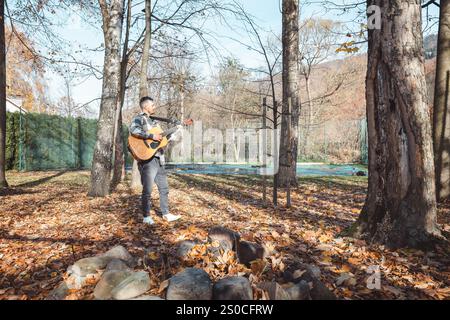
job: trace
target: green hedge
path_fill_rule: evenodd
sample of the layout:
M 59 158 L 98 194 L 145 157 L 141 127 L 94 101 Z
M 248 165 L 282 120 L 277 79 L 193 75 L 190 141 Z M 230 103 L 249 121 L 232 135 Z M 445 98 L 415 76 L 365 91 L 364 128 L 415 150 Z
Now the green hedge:
M 6 163 L 7 169 L 26 170 L 71 169 L 77 169 L 90 168 L 92 160 L 94 147 L 96 139 L 97 121 L 92 119 L 65 117 L 44 114 L 30 113 L 25 114 L 13 113 L 7 112 L 7 119 L 6 150 Z M 125 125 L 123 129 L 124 143 L 124 150 L 126 150 L 126 138 L 128 133 L 128 129 Z M 128 152 L 126 154 L 126 164 L 131 166 L 132 160 Z

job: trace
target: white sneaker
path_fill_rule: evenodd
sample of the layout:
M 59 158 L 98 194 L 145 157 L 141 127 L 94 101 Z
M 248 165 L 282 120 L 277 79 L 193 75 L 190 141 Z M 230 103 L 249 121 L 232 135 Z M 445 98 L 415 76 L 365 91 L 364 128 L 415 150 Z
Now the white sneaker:
M 145 217 L 144 216 L 143 223 L 151 225 L 154 224 L 154 220 L 149 216 Z
M 179 215 L 174 215 L 170 213 L 166 214 L 165 215 L 164 213 L 163 218 L 169 222 L 175 221 L 181 218 L 181 216 Z

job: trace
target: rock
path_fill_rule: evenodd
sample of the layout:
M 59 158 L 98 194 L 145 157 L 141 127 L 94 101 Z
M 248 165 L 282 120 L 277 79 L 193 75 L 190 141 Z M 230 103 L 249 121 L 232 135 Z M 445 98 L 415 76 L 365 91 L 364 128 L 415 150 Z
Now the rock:
M 213 300 L 253 300 L 253 293 L 252 288 L 248 279 L 244 277 L 236 276 L 234 277 L 230 277 L 224 278 L 215 283 L 213 287 Z
M 308 264 L 309 265 L 305 265 L 307 271 L 311 273 L 314 277 L 319 278 L 321 274 L 321 272 L 320 268 L 314 265 Z
M 293 280 L 294 283 L 299 283 L 304 280 L 307 283 L 311 283 L 312 287 L 310 291 L 310 295 L 313 300 L 336 300 L 336 297 L 333 292 L 326 287 L 315 275 L 320 275 L 320 269 L 316 268 L 310 265 L 303 265 L 302 263 L 301 267 L 304 268 L 305 272 L 301 273 L 301 275 Z
M 250 262 L 259 259 L 264 259 L 267 255 L 267 253 L 263 246 L 257 243 L 249 242 L 245 241 L 241 241 L 238 243 L 237 252 L 238 258 L 240 263 L 244 264 L 248 267 L 250 267 Z
M 131 299 L 128 300 L 165 300 L 157 296 L 147 295 L 141 295 L 141 296 Z
M 198 244 L 196 241 L 188 240 L 184 240 L 186 241 L 182 241 L 177 244 L 177 251 L 176 253 L 177 257 L 183 260 L 187 258 L 188 258 L 188 256 L 193 247 Z
M 64 281 L 54 289 L 53 289 L 45 299 L 46 300 L 64 300 L 67 295 L 68 295 L 69 291 L 69 289 L 66 282 Z
M 134 264 L 134 260 L 132 256 L 130 254 L 123 246 L 119 245 L 118 245 L 109 250 L 105 253 L 99 256 L 101 257 L 105 257 L 110 259 L 110 260 L 114 259 L 118 259 L 122 260 L 128 264 L 130 266 Z
M 129 277 L 132 273 L 131 271 L 117 270 L 108 270 L 110 271 L 105 271 L 100 280 L 97 284 L 94 290 L 94 297 L 98 300 L 108 300 L 112 298 L 112 293 L 113 289 L 117 286 L 124 280 Z
M 134 272 L 116 286 L 111 292 L 112 296 L 115 300 L 124 300 L 133 298 L 141 295 L 150 289 L 150 278 L 147 272 L 141 271 L 137 272 Z
M 66 280 L 66 284 L 69 289 L 81 289 L 86 283 L 86 279 L 88 279 L 84 276 L 78 276 L 80 275 L 73 273 L 75 274 L 71 274 Z
M 334 293 L 319 280 L 315 278 L 312 282 L 313 287 L 312 287 L 310 291 L 310 295 L 313 300 L 336 300 L 337 298 Z
M 210 229 L 208 233 L 208 242 L 212 242 L 216 241 L 221 242 L 223 241 L 228 242 L 228 246 L 232 248 L 232 250 L 236 250 L 237 244 L 238 243 L 240 239 L 240 235 L 236 232 L 227 228 L 220 226 L 215 226 Z
M 105 268 L 107 264 L 111 259 L 107 257 L 100 257 L 90 257 L 81 259 L 76 262 L 71 266 L 68 269 L 69 274 L 74 274 L 80 277 L 83 277 L 88 275 L 97 273 L 97 271 Z
M 285 290 L 288 294 L 289 295 L 291 300 L 311 300 L 310 292 L 310 288 L 307 282 L 303 280 L 293 286 L 286 289 Z
M 118 271 L 119 270 L 123 271 L 127 271 L 131 270 L 128 266 L 123 260 L 117 259 L 112 259 L 107 265 L 105 271 L 105 272 L 114 270 Z
M 187 268 L 170 278 L 166 294 L 166 300 L 210 300 L 212 297 L 212 283 L 208 274 L 204 270 L 195 268 Z
M 284 272 L 283 271 L 283 276 L 286 281 L 289 282 L 298 282 L 305 278 L 309 279 L 313 277 L 318 278 L 320 277 L 321 273 L 320 268 L 314 265 L 309 264 L 297 263 L 294 265 L 288 266 Z
M 282 286 L 275 282 L 263 282 L 257 285 L 259 286 L 257 287 L 268 292 L 270 300 L 291 300 L 291 296 Z
M 208 247 L 208 251 L 213 257 L 216 261 L 218 260 L 220 261 L 224 255 L 226 253 L 232 251 L 232 247 L 230 243 L 230 242 L 222 240 L 220 241 L 214 241 L 217 242 L 218 246 L 210 246 Z M 224 264 L 227 261 L 223 261 Z

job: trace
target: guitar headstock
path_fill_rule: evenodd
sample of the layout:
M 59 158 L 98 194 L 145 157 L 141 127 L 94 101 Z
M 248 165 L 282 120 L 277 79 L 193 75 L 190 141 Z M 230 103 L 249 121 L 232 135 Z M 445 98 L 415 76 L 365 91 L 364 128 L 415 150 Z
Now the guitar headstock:
M 190 119 L 185 119 L 183 122 L 184 125 L 192 125 L 193 123 L 193 119 L 189 118 Z

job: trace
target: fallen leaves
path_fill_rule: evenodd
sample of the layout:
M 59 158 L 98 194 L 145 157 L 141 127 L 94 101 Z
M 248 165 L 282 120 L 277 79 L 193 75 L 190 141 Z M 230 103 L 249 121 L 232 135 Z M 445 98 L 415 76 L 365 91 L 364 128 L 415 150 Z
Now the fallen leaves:
M 20 193 L 7 194 L 1 197 L 0 210 L 0 299 L 41 299 L 59 284 L 68 266 L 81 258 L 103 252 L 117 244 L 122 244 L 142 262 L 137 267 L 149 271 L 152 286 L 148 294 L 161 294 L 166 288 L 170 276 L 188 266 L 202 267 L 215 280 L 228 276 L 236 275 L 248 277 L 253 286 L 255 299 L 268 299 L 268 293 L 255 285 L 263 281 L 283 281 L 283 274 L 296 261 L 313 264 L 321 269 L 321 279 L 340 299 L 450 299 L 449 258 L 439 252 L 429 253 L 408 249 L 393 251 L 355 239 L 340 237 L 339 233 L 354 221 L 364 201 L 365 184 L 339 178 L 338 184 L 330 184 L 331 179 L 300 179 L 300 187 L 291 193 L 293 206 L 290 210 L 260 206 L 261 189 L 257 178 L 244 179 L 238 176 L 213 176 L 191 175 L 170 176 L 171 191 L 170 198 L 171 210 L 182 215 L 182 219 L 175 224 L 164 223 L 161 218 L 155 217 L 157 224 L 152 227 L 142 225 L 137 217 L 139 210 L 139 195 L 130 195 L 126 185 L 121 184 L 117 192 L 105 198 L 89 198 L 86 194 L 89 178 L 89 172 L 70 172 L 62 174 L 51 172 L 33 173 L 8 173 L 11 186 L 28 183 L 45 178 L 47 182 L 22 188 Z M 249 269 L 237 262 L 233 252 L 223 251 L 213 255 L 211 249 L 219 249 L 218 243 L 206 246 L 207 230 L 214 225 L 222 225 L 239 232 L 244 240 L 263 243 L 271 253 L 267 259 L 253 261 Z M 196 240 L 202 242 L 193 248 L 187 261 L 181 263 L 175 256 L 175 245 L 179 240 Z M 368 267 L 379 265 L 381 276 L 381 290 L 367 289 Z M 67 299 L 92 299 L 89 290 L 97 280 L 91 278 L 86 289 L 72 291 Z M 448 205 L 439 209 L 442 228 L 448 228 Z M 294 279 L 300 277 L 307 271 L 301 268 L 293 268 Z M 285 201 L 281 192 L 279 202 Z M 154 200 L 159 194 L 154 190 Z

